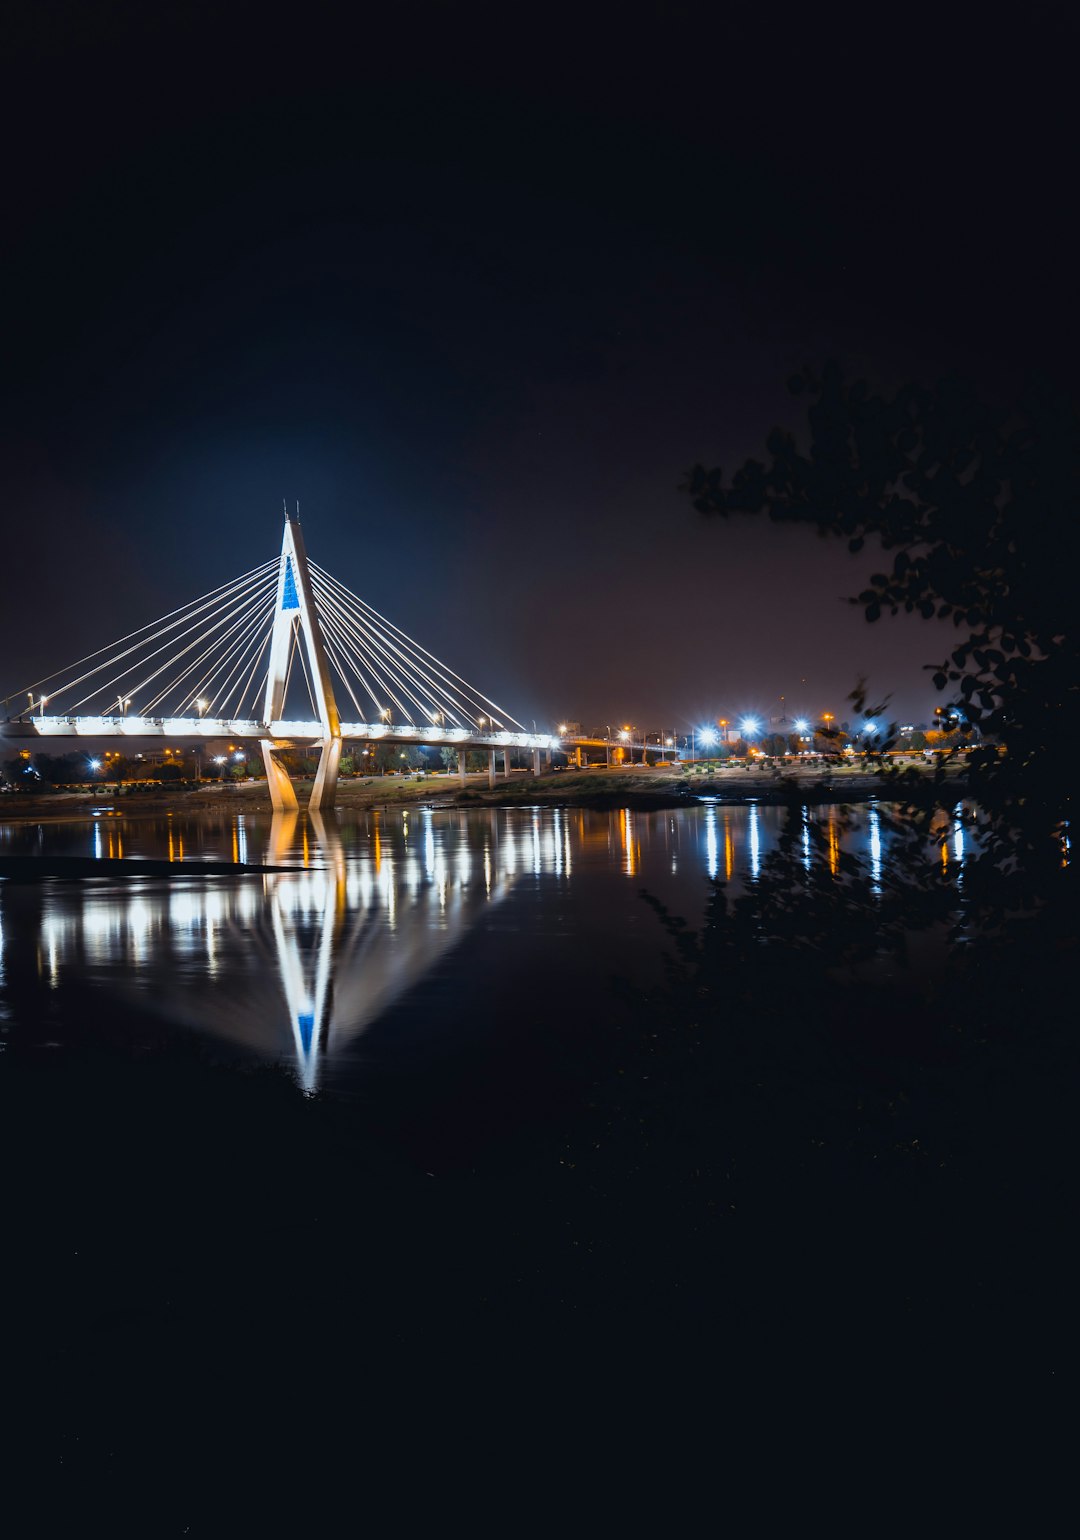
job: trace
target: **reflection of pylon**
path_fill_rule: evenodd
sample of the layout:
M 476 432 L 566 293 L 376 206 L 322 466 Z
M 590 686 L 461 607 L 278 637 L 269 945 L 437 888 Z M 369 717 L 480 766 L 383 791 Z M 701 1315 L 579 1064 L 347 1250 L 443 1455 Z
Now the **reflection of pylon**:
M 292 652 L 298 631 L 302 632 L 310 683 L 323 732 L 320 761 L 309 805 L 313 810 L 334 805 L 342 743 L 340 720 L 314 598 L 300 524 L 286 514 L 279 569 L 277 597 L 264 705 L 264 721 L 268 726 L 281 719 Z M 295 810 L 299 805 L 289 776 L 279 757 L 279 750 L 287 745 L 287 740 L 262 741 L 262 751 L 272 805 L 276 811 Z
M 325 871 L 312 871 L 315 892 L 323 887 L 323 904 L 314 910 L 318 934 L 314 957 L 305 960 L 295 934 L 295 915 L 287 914 L 280 901 L 281 894 L 273 891 L 281 879 L 271 876 L 272 920 L 279 971 L 289 1014 L 300 1081 L 306 1091 L 316 1090 L 320 1055 L 326 1044 L 332 997 L 332 979 L 334 956 L 344 917 L 344 887 L 345 863 L 340 833 L 332 823 L 328 826 L 317 812 L 310 819 L 320 846 L 320 855 L 330 861 Z M 292 849 L 297 827 L 296 813 L 274 816 L 271 829 L 271 850 L 275 861 L 282 861 Z

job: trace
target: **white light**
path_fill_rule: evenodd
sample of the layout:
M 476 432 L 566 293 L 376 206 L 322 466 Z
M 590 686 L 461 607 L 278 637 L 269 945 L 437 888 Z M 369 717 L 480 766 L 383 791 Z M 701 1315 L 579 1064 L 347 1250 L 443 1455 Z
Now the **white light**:
M 719 735 L 716 729 L 712 728 L 703 728 L 698 735 L 702 743 L 706 745 L 715 745 L 718 741 Z
M 806 719 L 799 718 L 794 723 L 794 730 L 800 734 L 804 734 L 808 731 L 809 725 Z
M 755 734 L 759 729 L 760 725 L 757 720 L 751 717 L 743 718 L 741 725 L 741 731 L 745 734 Z

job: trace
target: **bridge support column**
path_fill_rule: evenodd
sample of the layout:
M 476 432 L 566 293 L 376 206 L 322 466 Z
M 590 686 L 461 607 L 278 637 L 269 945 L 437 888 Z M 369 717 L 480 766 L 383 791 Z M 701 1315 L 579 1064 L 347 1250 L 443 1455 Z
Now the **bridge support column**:
M 511 754 L 509 749 L 503 749 L 504 772 L 504 776 L 509 779 L 511 772 Z
M 459 779 L 462 785 L 466 784 L 467 772 L 466 768 L 467 762 L 467 752 L 463 749 L 458 749 L 458 773 Z
M 341 738 L 335 736 L 323 741 L 319 764 L 309 804 L 309 810 L 331 809 L 335 803 L 342 744 Z
M 583 754 L 582 747 L 578 744 L 576 751 L 576 763 L 579 768 L 583 768 Z
M 495 749 L 490 749 L 488 757 L 488 778 L 489 788 L 494 789 L 496 782 L 496 762 Z
M 541 775 L 541 752 L 538 748 L 533 750 L 533 773 L 535 777 Z
M 294 812 L 298 810 L 298 801 L 288 773 L 278 759 L 276 750 L 273 745 L 264 740 L 260 743 L 273 812 Z

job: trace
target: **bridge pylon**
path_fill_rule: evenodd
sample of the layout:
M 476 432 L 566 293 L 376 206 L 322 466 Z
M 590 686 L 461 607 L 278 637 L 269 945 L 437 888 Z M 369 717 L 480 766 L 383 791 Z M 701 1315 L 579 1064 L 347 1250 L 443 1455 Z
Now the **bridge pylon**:
M 283 536 L 263 714 L 266 725 L 281 720 L 291 656 L 298 631 L 302 639 L 322 732 L 322 750 L 309 805 L 314 810 L 334 806 L 342 744 L 340 718 L 311 582 L 300 523 L 286 512 Z M 273 810 L 282 812 L 298 809 L 296 792 L 278 754 L 285 745 L 265 738 L 261 746 Z

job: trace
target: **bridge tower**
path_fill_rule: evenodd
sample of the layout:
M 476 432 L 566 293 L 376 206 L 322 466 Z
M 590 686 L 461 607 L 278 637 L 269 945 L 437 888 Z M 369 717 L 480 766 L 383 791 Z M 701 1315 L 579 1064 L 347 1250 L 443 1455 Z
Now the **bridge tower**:
M 342 744 L 340 719 L 311 583 L 299 517 L 293 519 L 286 510 L 263 716 L 266 726 L 281 719 L 290 658 L 297 631 L 301 634 L 323 735 L 319 766 L 308 807 L 315 810 L 334 806 Z M 273 810 L 279 812 L 297 810 L 298 800 L 287 771 L 278 757 L 280 749 L 289 745 L 284 741 L 262 740 L 262 751 Z

